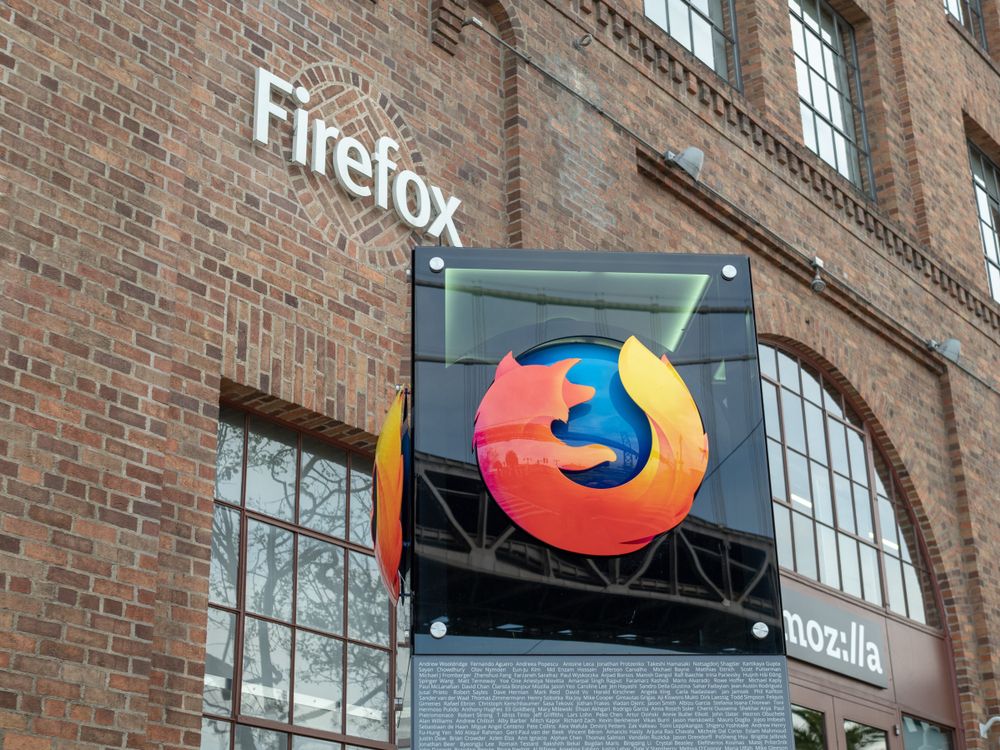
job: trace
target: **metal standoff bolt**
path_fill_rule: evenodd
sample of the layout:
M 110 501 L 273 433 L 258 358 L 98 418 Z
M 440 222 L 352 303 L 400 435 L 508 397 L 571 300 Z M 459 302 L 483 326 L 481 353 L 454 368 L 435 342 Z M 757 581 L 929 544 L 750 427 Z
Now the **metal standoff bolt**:
M 728 281 L 732 280 L 736 277 L 738 272 L 735 266 L 730 264 L 726 264 L 722 269 L 721 274 L 724 279 Z
M 434 621 L 430 627 L 430 635 L 436 639 L 441 639 L 447 634 L 447 627 L 445 623 L 440 621 Z
M 756 639 L 765 639 L 769 633 L 769 627 L 765 623 L 758 621 L 752 627 L 752 634 Z
M 433 256 L 429 261 L 429 266 L 430 270 L 436 273 L 440 272 L 444 269 L 445 265 L 443 258 L 439 256 Z

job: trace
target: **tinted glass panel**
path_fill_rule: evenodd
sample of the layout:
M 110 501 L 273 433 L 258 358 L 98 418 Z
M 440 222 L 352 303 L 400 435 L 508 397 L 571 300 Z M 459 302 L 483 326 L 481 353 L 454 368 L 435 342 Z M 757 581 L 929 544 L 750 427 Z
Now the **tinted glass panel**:
M 241 500 L 243 465 L 244 427 L 245 414 L 222 408 L 220 415 L 218 432 L 215 497 L 234 504 L 240 504 Z
M 904 715 L 902 722 L 904 750 L 952 750 L 953 746 L 952 737 L 952 730 L 945 728 L 924 720 Z
M 209 592 L 210 601 L 231 607 L 237 607 L 237 582 L 239 558 L 240 518 L 239 512 L 216 504 L 213 515 Z
M 375 557 L 350 551 L 349 600 L 349 637 L 381 645 L 388 645 L 389 600 L 381 581 Z
M 248 447 L 246 504 L 248 508 L 289 521 L 294 520 L 297 436 L 295 432 L 266 421 L 252 419 Z
M 289 682 L 291 666 L 291 628 L 248 617 L 246 621 L 244 644 L 242 686 L 242 710 L 243 714 L 284 722 L 289 722 Z
M 350 535 L 351 541 L 370 547 L 372 546 L 370 520 L 372 505 L 372 462 L 359 458 L 354 458 L 351 463 L 350 482 L 350 506 L 351 528 Z
M 245 725 L 236 725 L 235 750 L 287 750 L 288 735 L 284 733 Z
M 231 725 L 227 722 L 203 718 L 202 722 L 200 750 L 230 750 Z
M 294 722 L 298 725 L 337 732 L 341 731 L 342 724 L 343 642 L 307 632 L 299 631 L 296 638 L 295 693 Z
M 343 563 L 344 551 L 341 547 L 303 535 L 299 537 L 297 589 L 297 624 L 334 633 L 343 633 L 344 568 Z
M 848 720 L 844 722 L 844 730 L 847 750 L 887 750 L 887 734 L 884 730 Z
M 292 568 L 293 534 L 278 527 L 251 519 L 248 522 L 246 604 L 247 610 L 263 615 L 290 622 L 292 614 L 293 573 Z
M 210 607 L 208 611 L 205 664 L 204 711 L 217 714 L 227 715 L 231 712 L 234 666 L 236 615 Z
M 792 720 L 795 750 L 826 750 L 825 733 L 825 715 L 821 712 L 792 704 L 791 708 L 792 712 Z
M 347 733 L 381 741 L 387 739 L 389 722 L 387 682 L 388 678 L 388 655 L 384 652 L 353 644 L 348 644 L 347 719 Z
M 301 465 L 299 524 L 329 535 L 344 538 L 346 533 L 347 493 L 347 456 L 343 450 L 324 443 L 312 442 L 303 445 Z

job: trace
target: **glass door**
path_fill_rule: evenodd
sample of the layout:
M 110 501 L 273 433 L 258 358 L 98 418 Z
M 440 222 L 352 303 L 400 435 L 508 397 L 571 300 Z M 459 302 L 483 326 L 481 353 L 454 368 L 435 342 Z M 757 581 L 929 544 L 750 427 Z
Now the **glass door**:
M 837 698 L 834 702 L 837 735 L 838 739 L 838 750 L 902 750 L 902 745 L 896 733 L 897 720 L 893 713 L 879 708 L 854 703 Z

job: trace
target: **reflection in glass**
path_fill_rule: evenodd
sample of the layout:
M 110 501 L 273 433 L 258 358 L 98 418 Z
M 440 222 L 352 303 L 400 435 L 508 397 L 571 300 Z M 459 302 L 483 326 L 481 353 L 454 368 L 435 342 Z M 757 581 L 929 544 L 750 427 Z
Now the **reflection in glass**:
M 388 696 L 389 659 L 388 653 L 348 643 L 347 720 L 346 733 L 378 740 L 387 740 L 389 723 Z
M 351 541 L 370 547 L 372 546 L 370 520 L 372 505 L 372 476 L 373 466 L 371 461 L 357 457 L 352 457 L 350 477 L 350 537 Z
M 347 457 L 344 451 L 329 444 L 311 441 L 303 444 L 301 466 L 299 524 L 328 535 L 342 538 L 346 537 L 347 487 Z
M 774 502 L 773 508 L 775 531 L 775 537 L 777 549 L 777 558 L 780 565 L 790 569 L 794 569 L 794 560 L 792 542 L 792 536 L 789 509 Z
M 376 560 L 373 556 L 351 551 L 349 571 L 348 634 L 350 638 L 388 646 L 389 600 L 385 589 L 381 582 Z
M 952 750 L 953 746 L 951 730 L 924 720 L 904 715 L 902 720 L 904 750 Z
M 836 531 L 820 523 L 817 527 L 817 542 L 820 572 L 820 581 L 835 588 L 840 588 L 840 579 L 836 538 Z
M 342 722 L 343 643 L 337 640 L 299 630 L 296 637 L 295 689 L 294 723 L 300 725 L 328 731 L 341 732 Z
M 344 553 L 343 548 L 300 534 L 298 545 L 297 603 L 296 616 L 297 624 L 338 634 L 343 632 L 343 600 L 344 596 L 343 559 Z
M 240 515 L 238 511 L 216 504 L 214 508 L 211 544 L 211 553 L 209 591 L 209 600 L 235 609 L 237 603 L 237 581 L 239 558 Z
M 284 722 L 289 721 L 289 683 L 291 663 L 291 628 L 247 616 L 244 636 L 241 705 L 243 714 Z
M 228 612 L 209 607 L 208 612 L 203 703 L 205 712 L 226 715 L 231 714 L 234 667 L 236 616 Z
M 215 496 L 219 499 L 235 504 L 240 504 L 242 487 L 244 428 L 244 417 L 242 413 L 223 408 L 220 413 L 218 431 Z
M 900 565 L 900 562 L 894 558 L 889 556 L 884 556 L 883 560 L 885 568 L 886 584 L 890 609 L 899 614 L 906 616 L 907 613 L 905 601 L 904 587 Z
M 794 743 L 795 750 L 826 750 L 824 713 L 792 704 L 791 708 Z
M 913 566 L 907 563 L 903 563 L 903 568 L 904 578 L 908 607 L 908 617 L 924 624 L 926 619 L 923 605 L 920 582 L 916 571 Z
M 297 435 L 293 431 L 263 420 L 251 419 L 248 445 L 246 507 L 288 521 L 294 521 Z
M 230 737 L 232 725 L 228 722 L 210 719 L 203 717 L 202 722 L 200 750 L 230 750 Z
M 844 726 L 846 750 L 887 750 L 887 733 L 883 730 L 845 719 Z
M 248 523 L 247 546 L 246 610 L 285 621 L 291 620 L 293 534 L 275 526 L 250 519 Z
M 864 599 L 881 607 L 882 599 L 878 567 L 878 558 L 876 549 L 864 544 L 860 544 L 861 571 L 864 589 Z
M 292 750 L 342 750 L 343 746 L 341 744 L 299 735 L 292 736 Z M 352 750 L 352 746 L 348 746 L 345 750 Z
M 843 534 L 838 534 L 838 540 L 841 565 L 843 590 L 847 593 L 860 598 L 862 594 L 858 555 L 858 543 L 853 539 Z
M 235 750 L 286 750 L 288 734 L 284 733 L 245 725 L 236 725 Z
M 816 579 L 817 575 L 816 555 L 813 537 L 814 525 L 810 519 L 796 512 L 792 512 L 793 531 L 796 555 L 796 570 L 806 576 Z

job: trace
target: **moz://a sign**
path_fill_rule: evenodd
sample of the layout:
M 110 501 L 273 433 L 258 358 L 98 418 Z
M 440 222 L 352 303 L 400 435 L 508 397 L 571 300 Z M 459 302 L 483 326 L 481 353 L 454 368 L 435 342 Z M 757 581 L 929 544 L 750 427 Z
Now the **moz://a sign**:
M 288 120 L 287 98 L 291 98 L 297 106 L 292 110 L 292 150 L 290 161 L 301 166 L 308 166 L 315 174 L 326 175 L 329 167 L 332 171 L 332 176 L 344 191 L 356 198 L 374 198 L 375 205 L 387 210 L 390 206 L 403 223 L 436 239 L 443 238 L 445 243 L 455 247 L 463 246 L 453 220 L 461 201 L 453 196 L 446 197 L 440 187 L 427 184 L 422 177 L 410 170 L 396 171 L 397 163 L 392 159 L 399 151 L 399 143 L 389 136 L 379 136 L 372 151 L 355 137 L 342 134 L 338 128 L 318 117 L 310 119 L 308 111 L 302 107 L 310 102 L 310 93 L 304 86 L 296 86 L 262 68 L 257 68 L 255 78 L 253 141 L 268 146 L 272 118 L 283 122 Z M 284 95 L 285 104 L 274 101 L 274 94 Z
M 878 620 L 863 615 L 847 605 L 835 605 L 782 580 L 782 603 L 787 655 L 883 688 L 888 687 L 888 672 L 886 640 L 884 625 Z

